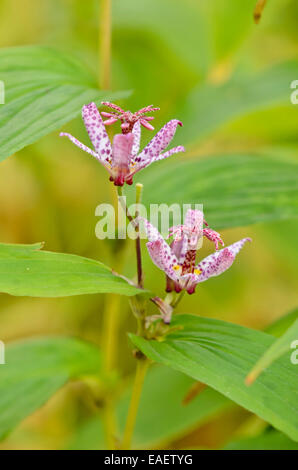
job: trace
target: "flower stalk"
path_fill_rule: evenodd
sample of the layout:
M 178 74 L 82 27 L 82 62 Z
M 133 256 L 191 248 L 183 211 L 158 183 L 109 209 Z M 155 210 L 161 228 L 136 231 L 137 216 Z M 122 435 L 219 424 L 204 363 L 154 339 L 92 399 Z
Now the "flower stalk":
M 122 447 L 123 450 L 130 450 L 133 433 L 135 427 L 136 419 L 140 401 L 141 394 L 146 373 L 148 368 L 149 362 L 147 358 L 143 357 L 137 360 L 136 373 L 132 393 L 131 399 L 126 422 Z
M 139 224 L 136 225 L 135 230 L 137 235 L 136 242 L 136 250 L 137 264 L 138 286 L 143 289 L 143 274 L 142 267 L 141 246 L 141 241 L 139 231 Z M 137 184 L 136 185 L 136 212 L 135 216 L 137 220 L 139 216 L 139 206 L 141 202 L 143 189 L 143 185 L 139 183 Z
M 100 54 L 99 61 L 100 66 L 99 73 L 99 84 L 101 88 L 106 90 L 110 89 L 111 85 L 111 43 L 112 33 L 111 16 L 112 0 L 100 0 L 99 19 L 99 56 Z
M 254 20 L 256 24 L 258 24 L 261 18 L 262 14 L 267 2 L 267 0 L 258 0 L 255 7 L 254 12 Z

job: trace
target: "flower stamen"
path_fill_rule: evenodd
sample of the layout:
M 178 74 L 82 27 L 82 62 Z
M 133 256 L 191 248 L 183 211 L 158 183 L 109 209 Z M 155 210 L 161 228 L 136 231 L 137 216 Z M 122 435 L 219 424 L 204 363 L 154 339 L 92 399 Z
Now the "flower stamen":
M 106 106 L 116 111 L 117 112 L 102 112 L 103 116 L 109 118 L 103 123 L 107 126 L 113 124 L 119 120 L 121 123 L 122 134 L 126 134 L 132 132 L 134 125 L 139 121 L 142 126 L 149 130 L 154 130 L 154 127 L 148 122 L 153 120 L 155 118 L 152 116 L 144 116 L 148 113 L 155 112 L 161 109 L 152 105 L 147 106 L 134 113 L 130 111 L 125 111 L 121 108 L 113 103 L 107 102 L 102 102 L 102 105 Z

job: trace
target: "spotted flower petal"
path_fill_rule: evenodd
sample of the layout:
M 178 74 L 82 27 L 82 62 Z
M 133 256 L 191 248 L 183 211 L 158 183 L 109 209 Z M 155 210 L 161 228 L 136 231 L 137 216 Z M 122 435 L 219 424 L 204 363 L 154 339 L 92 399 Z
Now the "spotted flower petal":
M 190 209 L 186 212 L 186 213 L 184 222 L 185 226 L 190 227 L 193 231 L 202 229 L 203 224 L 203 219 L 204 221 L 203 213 L 202 211 L 195 209 L 196 210 Z
M 182 146 L 178 146 L 164 153 L 150 159 L 146 160 L 142 163 L 139 164 L 137 171 L 138 171 L 147 167 L 153 163 L 167 158 L 173 155 L 174 154 L 182 152 L 185 152 L 185 148 Z
M 182 265 L 184 263 L 186 255 L 188 248 L 188 240 L 186 236 L 184 236 L 176 240 L 174 239 L 170 246 L 173 252 L 177 258 L 180 265 L 181 264 Z
M 251 241 L 251 238 L 245 238 L 225 248 L 210 255 L 204 259 L 197 265 L 196 270 L 202 273 L 196 276 L 196 283 L 202 282 L 206 280 L 211 277 L 219 275 L 228 269 L 232 265 L 234 261 L 236 256 L 239 252 L 246 242 Z
M 158 240 L 164 240 L 162 236 L 159 232 L 157 228 L 151 224 L 148 220 L 143 217 L 139 216 L 136 220 L 136 222 L 140 225 L 140 229 L 145 231 L 145 233 L 150 243 Z
M 179 276 L 181 271 L 181 267 L 179 266 L 178 261 L 176 257 L 171 250 L 168 244 L 162 239 L 159 239 L 153 242 L 148 242 L 147 245 L 148 251 L 152 260 L 157 267 L 165 272 L 172 280 L 177 281 L 179 280 Z
M 182 123 L 178 120 L 171 120 L 161 129 L 138 156 L 135 161 L 141 164 L 141 165 L 148 160 L 150 161 L 154 158 L 156 159 L 167 147 L 172 140 L 175 134 L 178 125 L 182 126 Z
M 188 249 L 193 250 L 197 250 L 198 243 L 203 234 L 203 222 L 204 220 L 202 211 L 189 209 L 185 216 L 184 224 L 182 225 L 171 227 L 169 231 L 169 236 L 174 236 L 175 241 L 177 241 L 183 237 L 186 237 L 188 242 Z
M 111 144 L 104 125 L 102 118 L 97 108 L 95 103 L 91 103 L 84 106 L 82 112 L 83 119 L 87 131 L 94 148 L 101 159 L 105 159 L 112 156 L 112 149 Z
M 98 154 L 82 143 L 77 139 L 75 137 L 68 133 L 60 133 L 60 137 L 66 137 L 78 147 L 82 150 L 88 153 L 98 159 L 100 159 L 99 158 Z
M 141 130 L 141 126 L 139 121 L 137 121 L 134 126 L 133 129 L 132 133 L 134 137 L 134 141 L 132 149 L 132 159 L 133 161 L 139 152 L 140 148 Z
M 178 280 L 181 269 L 176 256 L 157 229 L 147 220 L 141 217 L 140 216 L 137 220 L 141 227 L 141 229 L 144 228 L 148 239 L 147 247 L 151 258 L 155 265 L 165 272 L 170 278 L 174 280 Z
M 220 243 L 223 247 L 224 245 L 224 243 L 219 233 L 212 229 L 208 227 L 203 229 L 203 234 L 208 240 L 212 241 L 215 245 L 215 249 L 218 250 L 218 247 Z

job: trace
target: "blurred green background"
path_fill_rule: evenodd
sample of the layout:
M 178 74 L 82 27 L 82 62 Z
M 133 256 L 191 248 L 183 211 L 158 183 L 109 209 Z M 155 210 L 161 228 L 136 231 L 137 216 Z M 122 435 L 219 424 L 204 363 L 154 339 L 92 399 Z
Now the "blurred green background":
M 177 135 L 176 142 L 186 143 L 187 155 L 178 158 L 200 157 L 217 153 L 269 154 L 290 160 L 297 158 L 298 107 L 290 104 L 290 82 L 298 77 L 289 75 L 289 102 L 245 110 L 221 125 L 215 125 L 211 132 L 201 133 L 196 121 L 196 108 L 190 117 L 189 103 L 192 91 L 199 85 L 208 84 L 220 86 L 231 79 L 248 81 L 269 67 L 287 60 L 298 60 L 297 0 L 269 1 L 259 26 L 252 23 L 255 0 L 113 0 L 113 35 L 112 90 L 133 90 L 131 97 L 121 104 L 132 111 L 149 104 L 160 106 L 161 112 L 156 114 L 155 127 L 160 128 L 165 121 L 175 117 L 192 125 L 192 135 L 186 129 Z M 98 204 L 114 200 L 112 185 L 108 182 L 105 171 L 96 161 L 58 136 L 57 131 L 1 163 L 0 180 L 0 240 L 9 243 L 29 243 L 45 241 L 47 250 L 71 253 L 98 259 L 115 268 L 114 243 L 97 240 L 95 236 L 95 209 Z M 296 219 L 221 231 L 226 245 L 246 236 L 253 237 L 253 245 L 241 253 L 241 259 L 223 276 L 201 285 L 195 296 L 185 297 L 178 310 L 226 320 L 254 328 L 261 329 L 297 306 L 297 248 L 298 225 Z M 25 3 L 19 0 L 0 0 L 0 47 L 35 44 L 49 45 L 78 56 L 94 74 L 98 73 L 98 46 L 99 2 L 95 0 L 31 0 Z M 6 342 L 26 337 L 56 334 L 75 335 L 99 344 L 101 340 L 102 314 L 106 300 L 105 296 L 96 295 L 57 299 L 15 298 L 2 294 L 0 301 L 0 339 Z M 2 444 L 0 448 L 64 448 L 72 434 L 93 413 L 86 401 L 84 385 L 71 384 L 58 393 L 46 406 L 29 418 Z M 238 411 L 227 420 L 220 420 L 196 432 L 189 445 L 212 447 L 222 444 L 228 434 L 233 435 L 243 421 Z M 135 330 L 135 322 L 130 314 L 127 299 L 122 298 L 118 361 L 127 378 L 134 368 L 126 332 Z M 144 249 L 146 284 L 152 291 L 162 294 L 163 276 L 152 264 Z M 76 120 L 64 127 L 87 144 L 88 140 L 81 119 Z M 123 270 L 126 275 L 134 276 L 134 267 L 131 262 L 134 246 L 129 240 Z M 201 256 L 210 252 L 211 247 L 205 242 Z M 145 130 L 144 142 L 152 136 Z M 172 448 L 181 444 L 170 443 Z

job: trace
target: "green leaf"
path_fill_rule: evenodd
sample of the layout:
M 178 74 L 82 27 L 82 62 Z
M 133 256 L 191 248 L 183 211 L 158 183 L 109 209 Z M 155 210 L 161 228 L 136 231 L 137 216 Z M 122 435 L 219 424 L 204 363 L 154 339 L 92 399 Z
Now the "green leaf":
M 280 358 L 265 371 L 251 387 L 247 387 L 244 382 L 246 375 L 258 359 L 274 342 L 274 338 L 268 334 L 218 320 L 203 318 L 192 315 L 178 315 L 173 318 L 172 326 L 180 329 L 168 335 L 164 341 L 150 341 L 134 335 L 130 335 L 132 342 L 147 356 L 151 359 L 180 371 L 208 385 L 243 407 L 256 414 L 293 439 L 298 441 L 298 375 L 294 365 L 290 361 L 290 354 Z
M 223 84 L 217 85 L 210 84 L 198 85 L 189 95 L 186 102 L 180 111 L 180 115 L 183 119 L 184 126 L 180 134 L 182 142 L 191 142 L 202 138 L 218 129 L 222 125 L 254 112 L 271 108 L 286 104 L 290 107 L 291 103 L 290 99 L 291 91 L 290 85 L 294 77 L 298 75 L 298 61 L 293 61 L 282 63 L 269 68 L 258 74 L 251 76 L 246 76 L 236 75 Z
M 298 450 L 298 443 L 291 440 L 283 434 L 274 430 L 270 430 L 256 437 L 241 439 L 231 442 L 225 446 L 224 450 Z
M 196 160 L 187 160 L 183 162 L 183 157 L 178 158 L 169 165 L 168 162 L 157 163 L 149 169 L 144 171 L 139 179 L 145 186 L 143 201 L 148 209 L 152 203 L 158 204 L 165 203 L 169 205 L 176 203 L 192 204 L 196 203 L 204 205 L 205 218 L 213 228 L 225 228 L 248 225 L 253 223 L 276 220 L 281 220 L 298 216 L 298 165 L 290 162 L 255 156 L 233 155 L 222 155 Z
M 84 294 L 113 293 L 131 296 L 145 292 L 131 285 L 127 281 L 116 275 L 107 267 L 98 261 L 74 255 L 43 251 L 39 251 L 42 245 L 18 245 L 0 244 L 0 292 L 6 293 L 17 296 L 48 297 L 58 297 Z
M 254 366 L 247 376 L 246 380 L 247 384 L 253 383 L 260 374 L 274 362 L 283 355 L 291 350 L 291 344 L 296 340 L 298 346 L 298 318 L 283 335 L 275 341 L 261 357 Z
M 80 114 L 83 105 L 93 101 L 99 104 L 104 99 L 116 99 L 127 96 L 127 92 L 112 93 L 99 90 L 93 76 L 78 61 L 68 54 L 64 54 L 51 48 L 38 46 L 27 46 L 4 49 L 0 50 L 0 78 L 5 84 L 5 105 L 0 106 L 0 161 L 62 126 Z
M 144 382 L 134 435 L 133 447 L 148 448 L 160 447 L 192 430 L 198 426 L 203 424 L 209 419 L 233 407 L 233 403 L 222 395 L 209 388 L 204 389 L 188 403 L 182 403 L 195 382 L 185 375 L 166 367 L 156 365 L 149 369 Z M 72 438 L 67 448 L 83 450 L 104 449 L 103 426 L 99 418 L 90 420 L 80 427 Z M 131 396 L 131 387 L 130 385 L 117 404 L 117 412 L 120 434 L 123 433 L 129 404 Z
M 170 52 L 175 55 L 176 60 L 182 60 L 186 66 L 201 74 L 206 73 L 207 69 L 217 60 L 222 60 L 224 56 L 229 56 L 238 49 L 252 24 L 251 17 L 251 0 L 242 0 L 240 5 L 238 0 L 230 0 L 229 3 L 218 0 L 207 2 L 172 0 L 141 0 L 128 0 L 114 4 L 113 15 L 113 26 L 121 32 L 121 39 L 125 38 L 125 30 L 131 32 L 136 31 L 141 40 L 146 33 L 150 34 L 150 38 L 156 36 L 161 48 L 165 45 Z
M 282 336 L 293 323 L 297 320 L 298 320 L 298 309 L 296 309 L 283 316 L 270 325 L 266 328 L 266 332 L 278 338 Z
M 6 363 L 0 366 L 0 438 L 2 439 L 26 417 L 42 406 L 47 400 L 69 380 L 85 375 L 100 373 L 101 367 L 101 358 L 99 350 L 94 346 L 74 338 L 58 337 L 50 337 L 24 341 L 9 345 L 6 349 Z
M 125 28 L 130 32 L 136 30 L 141 37 L 147 32 L 151 35 L 156 35 L 162 48 L 163 43 L 170 47 L 172 52 L 177 55 L 186 63 L 188 67 L 193 67 L 201 72 L 206 68 L 206 64 L 208 60 L 208 43 L 206 42 L 206 47 L 198 49 L 193 44 L 202 44 L 207 35 L 207 25 L 204 17 L 200 15 L 197 5 L 186 5 L 179 0 L 144 0 L 141 2 L 138 0 L 126 0 L 125 3 L 121 2 L 114 4 L 113 13 L 113 23 L 115 28 L 121 31 L 123 38 Z M 184 42 L 187 41 L 189 48 Z M 182 37 L 185 41 L 180 41 Z M 167 17 L 167 21 L 163 20 Z

